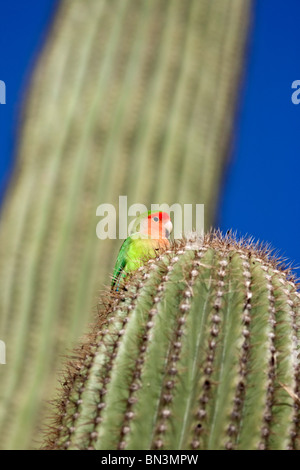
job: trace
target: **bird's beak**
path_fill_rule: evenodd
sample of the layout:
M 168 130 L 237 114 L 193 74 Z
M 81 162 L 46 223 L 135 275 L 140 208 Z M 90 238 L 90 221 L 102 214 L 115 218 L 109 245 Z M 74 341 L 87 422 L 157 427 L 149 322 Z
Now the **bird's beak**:
M 166 238 L 169 238 L 171 231 L 172 233 L 173 226 L 171 221 L 169 219 L 164 225 L 165 230 L 165 234 Z

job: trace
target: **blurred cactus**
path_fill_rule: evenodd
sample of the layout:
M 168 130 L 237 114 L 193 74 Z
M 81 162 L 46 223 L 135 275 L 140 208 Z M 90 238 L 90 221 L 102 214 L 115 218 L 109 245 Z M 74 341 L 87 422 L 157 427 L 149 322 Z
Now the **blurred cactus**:
M 7 345 L 7 365 L 0 368 L 0 445 L 2 449 L 31 448 L 38 435 L 38 427 L 44 412 L 45 402 L 55 387 L 55 372 L 60 363 L 60 357 L 84 329 L 97 302 L 99 288 L 108 281 L 119 246 L 114 240 L 99 241 L 95 234 L 97 205 L 107 202 L 117 205 L 119 195 L 128 195 L 128 204 L 139 202 L 148 206 L 152 203 L 204 203 L 207 228 L 213 223 L 222 175 L 227 159 L 247 35 L 250 1 L 224 0 L 88 0 L 61 0 L 48 40 L 34 74 L 28 99 L 25 107 L 16 167 L 1 215 L 0 238 L 0 337 Z
M 238 242 L 228 236 L 223 239 L 218 233 L 212 233 L 201 239 L 179 243 L 156 260 L 151 260 L 127 281 L 127 291 L 117 296 L 113 293 L 103 299 L 98 320 L 89 338 L 74 355 L 63 383 L 54 420 L 55 424 L 50 433 L 46 447 L 52 449 L 176 449 L 300 449 L 299 409 L 300 373 L 299 357 L 300 297 L 293 279 L 267 252 L 247 241 Z

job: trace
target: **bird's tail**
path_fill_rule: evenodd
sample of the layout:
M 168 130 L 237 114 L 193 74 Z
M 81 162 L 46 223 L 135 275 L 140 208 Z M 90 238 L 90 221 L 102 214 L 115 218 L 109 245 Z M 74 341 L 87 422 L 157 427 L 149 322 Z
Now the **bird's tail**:
M 111 290 L 116 291 L 114 292 L 119 292 L 123 286 L 123 283 L 126 276 L 126 272 L 122 271 L 117 276 L 113 277 L 111 286 Z

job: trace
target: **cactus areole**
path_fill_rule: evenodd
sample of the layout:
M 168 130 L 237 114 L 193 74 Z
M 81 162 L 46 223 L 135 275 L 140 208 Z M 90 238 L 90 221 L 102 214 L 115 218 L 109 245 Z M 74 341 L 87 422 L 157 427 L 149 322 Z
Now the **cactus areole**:
M 299 340 L 300 297 L 293 274 L 263 246 L 250 240 L 237 240 L 230 234 L 223 236 L 218 232 L 212 232 L 201 238 L 194 236 L 174 244 L 128 277 L 126 289 L 119 292 L 105 293 L 99 303 L 99 312 L 95 323 L 86 339 L 69 360 L 45 439 L 44 449 L 142 450 L 273 449 L 300 449 L 299 414 L 300 405 Z

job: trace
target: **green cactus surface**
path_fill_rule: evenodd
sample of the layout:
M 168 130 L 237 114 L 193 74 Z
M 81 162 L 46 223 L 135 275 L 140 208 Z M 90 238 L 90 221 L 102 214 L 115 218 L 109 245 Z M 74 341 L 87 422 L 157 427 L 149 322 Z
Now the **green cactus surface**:
M 251 0 L 60 0 L 51 26 L 34 70 L 23 111 L 14 171 L 1 211 L 0 234 L 0 338 L 7 345 L 7 366 L 0 368 L 0 449 L 28 449 L 36 445 L 39 424 L 46 411 L 47 400 L 56 387 L 55 377 L 63 356 L 90 321 L 99 293 L 113 267 L 119 245 L 112 239 L 99 240 L 96 235 L 98 205 L 112 203 L 118 212 L 119 195 L 128 196 L 128 207 L 135 203 L 145 204 L 148 209 L 152 203 L 205 204 L 205 222 L 208 230 L 214 222 L 221 183 L 227 165 L 244 61 L 251 5 Z
M 99 303 L 99 312 L 95 323 L 87 337 L 70 358 L 54 408 L 54 412 L 44 442 L 44 449 L 143 449 L 205 449 L 300 449 L 299 410 L 299 389 L 300 385 L 299 348 L 300 297 L 293 274 L 263 246 L 248 240 L 237 240 L 230 234 L 223 236 L 218 232 L 211 232 L 202 238 L 194 237 L 173 243 L 172 247 L 128 277 L 126 287 L 121 293 L 105 293 Z

